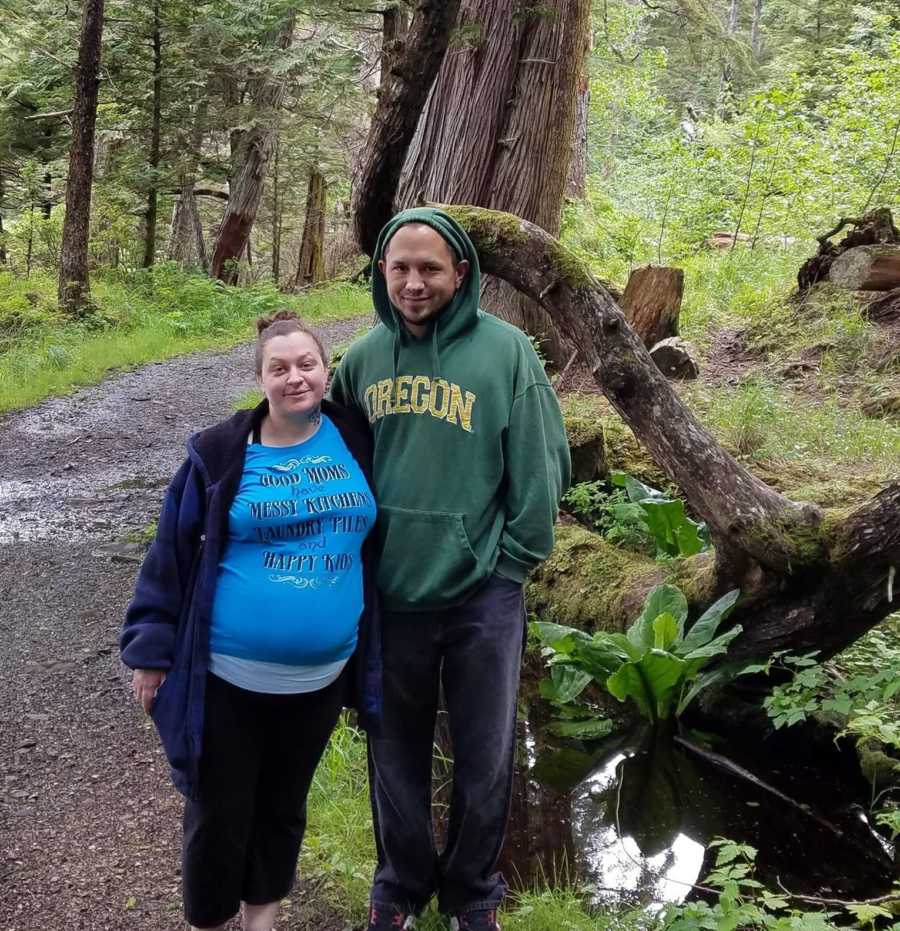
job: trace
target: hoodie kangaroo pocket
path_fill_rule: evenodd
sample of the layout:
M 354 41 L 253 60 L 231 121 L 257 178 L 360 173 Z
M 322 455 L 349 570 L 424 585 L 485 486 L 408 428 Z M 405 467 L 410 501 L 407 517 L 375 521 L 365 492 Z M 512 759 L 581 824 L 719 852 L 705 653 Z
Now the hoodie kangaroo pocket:
M 382 505 L 379 509 L 379 550 L 378 585 L 388 600 L 427 605 L 449 603 L 461 596 L 478 580 L 478 559 L 469 542 L 461 513 L 413 510 Z

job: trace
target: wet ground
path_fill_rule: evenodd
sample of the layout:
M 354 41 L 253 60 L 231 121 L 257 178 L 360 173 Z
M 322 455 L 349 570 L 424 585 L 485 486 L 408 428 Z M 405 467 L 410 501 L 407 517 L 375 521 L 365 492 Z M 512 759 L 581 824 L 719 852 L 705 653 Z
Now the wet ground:
M 155 519 L 166 483 L 183 457 L 187 435 L 230 414 L 233 400 L 253 385 L 251 348 L 246 345 L 226 354 L 198 354 L 120 374 L 99 385 L 0 420 L 0 927 L 0 931 L 94 931 L 131 928 L 147 931 L 181 928 L 178 864 L 180 797 L 173 791 L 154 730 L 131 698 L 118 656 L 117 636 L 140 558 L 140 548 L 120 542 Z M 278 926 L 286 931 L 344 931 L 344 925 L 301 885 Z M 347 321 L 323 328 L 330 342 L 341 342 L 358 329 L 359 321 Z
M 520 728 L 512 817 L 501 867 L 521 887 L 545 878 L 578 883 L 597 904 L 616 902 L 653 908 L 699 895 L 695 888 L 715 866 L 714 839 L 724 837 L 757 847 L 756 877 L 772 889 L 819 897 L 855 900 L 886 894 L 898 876 L 891 846 L 870 826 L 865 813 L 871 791 L 852 752 L 838 750 L 827 737 L 795 729 L 763 740 L 728 740 L 710 735 L 657 735 L 642 726 L 594 743 L 563 742 L 546 737 L 547 706 L 537 698 L 528 698 L 527 681 Z

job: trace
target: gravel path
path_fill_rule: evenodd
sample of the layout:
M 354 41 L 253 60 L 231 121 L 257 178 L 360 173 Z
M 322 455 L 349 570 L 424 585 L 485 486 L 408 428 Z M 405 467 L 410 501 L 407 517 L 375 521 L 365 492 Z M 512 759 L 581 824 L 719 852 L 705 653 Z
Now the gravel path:
M 117 541 L 155 518 L 165 486 L 183 455 L 187 435 L 228 415 L 232 400 L 252 386 L 252 348 L 245 345 L 224 355 L 196 354 L 130 371 L 68 398 L 53 400 L 0 421 L 0 807 L 0 931 L 71 931 L 130 928 L 151 931 L 181 928 L 178 854 L 181 801 L 172 787 L 154 729 L 131 699 L 125 671 L 118 660 L 117 635 L 138 567 L 136 548 Z M 344 923 L 328 914 L 301 885 L 278 923 L 279 931 L 343 931 Z M 352 319 L 321 328 L 331 344 L 348 338 L 364 322 Z

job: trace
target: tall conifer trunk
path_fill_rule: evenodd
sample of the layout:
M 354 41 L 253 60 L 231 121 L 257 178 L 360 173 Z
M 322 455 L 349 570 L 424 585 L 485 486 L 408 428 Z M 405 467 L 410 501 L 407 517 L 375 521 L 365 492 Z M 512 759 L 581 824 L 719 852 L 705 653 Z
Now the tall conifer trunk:
M 323 280 L 325 276 L 324 249 L 325 218 L 327 187 L 325 177 L 314 167 L 310 173 L 303 234 L 294 283 L 295 289 L 307 287 Z
M 59 302 L 68 313 L 78 314 L 89 298 L 88 261 L 89 228 L 94 156 L 94 142 L 99 80 L 98 75 L 101 51 L 104 9 L 104 0 L 85 0 L 76 77 L 76 85 L 72 118 L 73 136 L 71 145 L 66 195 L 66 210 L 62 234 L 58 294 Z
M 257 79 L 251 94 L 258 120 L 253 127 L 241 135 L 228 205 L 220 225 L 211 265 L 211 276 L 234 285 L 238 279 L 237 261 L 245 251 L 258 210 L 267 166 L 272 154 L 279 115 L 285 91 L 284 79 L 266 75 Z M 289 47 L 293 38 L 294 17 L 291 13 L 272 37 L 272 45 L 283 50 Z
M 148 268 L 153 266 L 155 260 L 158 206 L 158 179 L 157 174 L 160 161 L 161 134 L 162 62 L 160 11 L 159 0 L 153 0 L 153 30 L 152 34 L 153 60 L 153 85 L 150 150 L 148 163 L 150 171 L 150 185 L 147 198 L 143 267 Z
M 558 234 L 573 148 L 580 80 L 589 40 L 590 0 L 496 0 L 488 4 L 473 0 L 463 0 L 458 21 L 465 44 L 451 49 L 443 63 L 412 142 L 398 193 L 399 205 L 406 207 L 422 201 L 466 203 L 512 212 Z M 485 279 L 482 296 L 486 308 L 542 340 L 544 353 L 556 363 L 562 363 L 569 352 L 547 314 L 535 303 L 500 281 Z

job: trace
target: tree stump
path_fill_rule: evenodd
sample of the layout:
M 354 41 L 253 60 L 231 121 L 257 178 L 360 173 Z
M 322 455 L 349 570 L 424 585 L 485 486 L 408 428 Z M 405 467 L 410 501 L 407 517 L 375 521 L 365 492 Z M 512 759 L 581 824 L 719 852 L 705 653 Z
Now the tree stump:
M 667 378 L 679 380 L 690 380 L 696 378 L 699 373 L 699 368 L 692 355 L 690 344 L 679 337 L 675 336 L 660 341 L 654 345 L 650 352 L 651 357 L 659 369 Z
M 900 245 L 886 244 L 864 245 L 849 249 L 836 258 L 831 264 L 828 275 L 829 280 L 838 287 L 850 290 L 879 291 L 887 291 L 900 287 Z
M 678 323 L 684 287 L 684 272 L 679 268 L 649 265 L 632 271 L 620 303 L 621 307 L 628 321 L 648 349 L 663 340 L 678 334 Z

